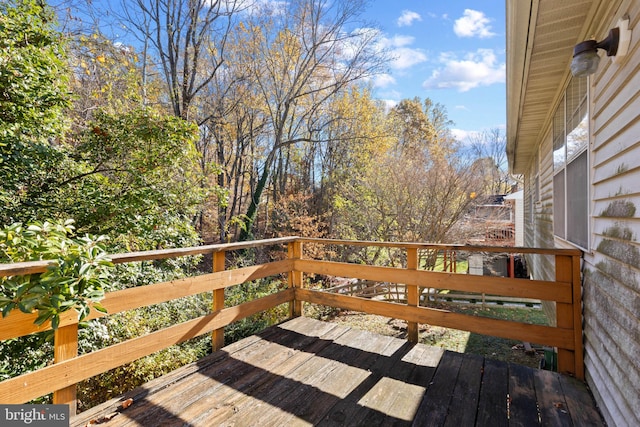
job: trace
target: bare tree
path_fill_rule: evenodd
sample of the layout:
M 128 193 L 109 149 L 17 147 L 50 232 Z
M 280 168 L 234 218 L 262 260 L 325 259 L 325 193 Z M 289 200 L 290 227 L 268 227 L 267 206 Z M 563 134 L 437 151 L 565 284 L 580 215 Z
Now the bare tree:
M 234 0 L 138 0 L 124 3 L 121 8 L 125 16 L 127 24 L 134 30 L 134 34 L 143 44 L 148 60 L 153 56 L 162 72 L 173 114 L 188 120 L 194 120 L 200 124 L 204 123 L 209 117 L 209 113 L 205 111 L 194 112 L 194 101 L 212 81 L 223 65 L 228 36 L 232 27 L 232 18 L 238 7 L 238 2 Z
M 340 2 L 325 0 L 292 0 L 285 11 L 274 9 L 264 9 L 254 15 L 247 25 L 246 63 L 252 64 L 252 86 L 264 107 L 270 138 L 261 150 L 263 154 L 258 181 L 253 189 L 246 213 L 246 223 L 240 239 L 247 239 L 251 234 L 260 201 L 276 160 L 284 148 L 299 143 L 314 142 L 325 123 L 317 119 L 324 116 L 316 113 L 330 102 L 332 97 L 349 86 L 378 72 L 386 61 L 385 54 L 376 49 L 377 30 L 358 20 L 367 2 L 359 0 Z
M 510 190 L 510 180 L 508 170 L 506 151 L 506 137 L 503 131 L 497 128 L 495 128 L 469 137 L 467 143 L 467 149 L 475 171 L 482 183 L 476 190 L 479 196 L 486 195 L 507 194 Z

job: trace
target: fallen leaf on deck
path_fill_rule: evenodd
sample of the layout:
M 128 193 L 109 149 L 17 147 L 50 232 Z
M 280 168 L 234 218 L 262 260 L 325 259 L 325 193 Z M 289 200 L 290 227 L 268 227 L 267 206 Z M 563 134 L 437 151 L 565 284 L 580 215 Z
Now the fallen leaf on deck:
M 130 398 L 126 400 L 121 404 L 122 409 L 126 409 L 132 405 L 133 403 L 133 398 Z
M 85 426 L 85 427 L 89 427 L 97 424 L 101 424 L 106 422 L 110 420 L 119 414 L 117 412 L 113 412 L 109 414 L 108 414 L 97 419 L 93 419 L 88 422 Z

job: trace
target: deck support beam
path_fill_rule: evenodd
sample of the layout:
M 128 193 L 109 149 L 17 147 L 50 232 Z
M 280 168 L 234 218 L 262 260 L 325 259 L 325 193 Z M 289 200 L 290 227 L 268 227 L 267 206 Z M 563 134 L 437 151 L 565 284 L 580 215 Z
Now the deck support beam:
M 288 286 L 291 288 L 301 289 L 303 282 L 303 272 L 294 270 L 288 273 Z M 288 255 L 289 259 L 302 259 L 302 241 L 296 241 L 288 244 Z M 300 317 L 302 314 L 302 301 L 297 299 L 289 303 L 289 318 Z
M 224 288 L 220 289 L 213 290 L 212 311 L 215 312 L 219 312 L 224 309 Z M 226 251 L 213 252 L 213 273 L 225 270 Z M 220 349 L 224 346 L 224 328 L 220 328 L 212 331 L 212 348 L 214 352 Z
M 78 354 L 78 322 L 67 326 L 60 327 L 54 331 L 54 363 L 59 363 L 63 361 L 75 358 Z M 69 405 L 69 412 L 70 416 L 75 416 L 77 409 L 77 385 L 74 384 L 53 392 L 53 404 L 65 404 Z
M 556 273 L 556 281 L 572 282 L 572 303 L 556 303 L 556 325 L 558 328 L 571 329 L 574 333 L 574 350 L 558 348 L 558 364 L 557 368 L 558 372 L 569 373 L 579 379 L 584 380 L 584 371 L 582 329 L 582 304 L 581 289 L 580 266 L 580 257 L 567 255 L 555 255 Z
M 407 305 L 417 307 L 419 304 L 419 289 L 417 285 L 412 285 L 406 284 L 407 296 Z M 417 270 L 419 261 L 417 248 L 407 248 L 407 270 Z M 407 322 L 407 340 L 413 343 L 418 343 L 418 323 L 414 322 Z

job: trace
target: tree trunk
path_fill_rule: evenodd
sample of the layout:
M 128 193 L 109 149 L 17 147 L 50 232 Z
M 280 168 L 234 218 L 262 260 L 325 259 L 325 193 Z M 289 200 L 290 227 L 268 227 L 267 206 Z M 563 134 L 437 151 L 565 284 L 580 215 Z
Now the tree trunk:
M 270 170 L 271 156 L 269 156 L 266 163 L 263 171 L 254 191 L 251 196 L 250 204 L 247 210 L 246 218 L 244 220 L 245 228 L 241 230 L 238 241 L 247 241 L 253 239 L 253 227 L 257 214 L 259 203 L 270 174 Z

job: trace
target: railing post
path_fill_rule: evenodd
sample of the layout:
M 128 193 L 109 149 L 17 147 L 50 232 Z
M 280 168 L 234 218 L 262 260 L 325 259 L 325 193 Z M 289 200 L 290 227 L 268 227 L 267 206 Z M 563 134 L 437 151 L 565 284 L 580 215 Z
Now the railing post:
M 454 273 L 457 273 L 457 253 L 454 251 L 452 251 L 453 269 L 451 270 L 450 271 Z
M 556 303 L 556 327 L 560 328 L 571 329 L 575 338 L 576 329 L 580 329 L 580 324 L 575 325 L 574 312 L 574 305 L 575 301 L 572 303 Z M 561 282 L 568 282 L 572 283 L 572 289 L 575 289 L 576 285 L 573 281 L 573 264 L 571 256 L 563 255 L 555 255 L 556 281 Z M 558 348 L 558 355 L 557 368 L 558 372 L 576 374 L 576 355 L 575 351 L 566 349 Z
M 584 366 L 583 330 L 582 317 L 582 291 L 581 268 L 581 256 L 572 256 L 572 284 L 573 306 L 574 329 L 575 357 L 575 377 L 583 381 L 585 379 Z
M 60 327 L 54 331 L 54 363 L 58 363 L 78 356 L 78 322 L 71 325 Z M 75 416 L 77 408 L 77 385 L 75 384 L 53 392 L 53 404 L 68 404 L 70 416 Z
M 214 313 L 224 309 L 224 288 L 222 289 L 217 289 L 213 290 L 212 306 L 212 310 Z M 212 331 L 212 348 L 214 352 L 220 349 L 224 346 L 224 328 L 220 328 Z M 213 272 L 225 271 L 225 261 L 226 251 L 213 252 Z
M 417 307 L 419 304 L 419 294 L 417 285 L 406 284 L 407 290 L 407 305 Z M 407 270 L 418 270 L 418 248 L 407 248 Z M 418 341 L 418 323 L 414 322 L 407 322 L 407 338 L 410 342 L 417 343 Z
M 288 286 L 294 288 L 301 288 L 303 281 L 303 272 L 294 270 L 289 272 L 288 277 Z M 288 244 L 288 255 L 289 259 L 299 259 L 302 255 L 302 241 L 295 241 Z M 294 299 L 295 300 L 289 303 L 289 314 L 290 318 L 302 316 L 302 301 Z

